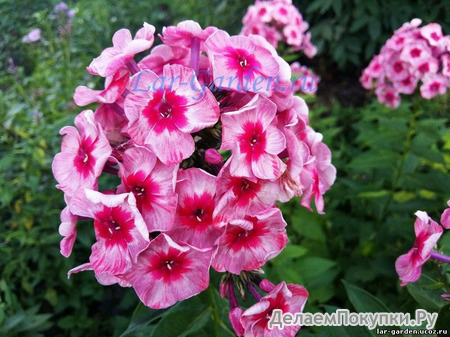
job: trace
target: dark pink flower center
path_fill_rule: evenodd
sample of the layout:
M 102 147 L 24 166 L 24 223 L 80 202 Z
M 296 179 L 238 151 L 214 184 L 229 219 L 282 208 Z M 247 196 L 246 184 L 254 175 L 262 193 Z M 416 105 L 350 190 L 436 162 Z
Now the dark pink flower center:
M 236 71 L 238 78 L 242 79 L 245 77 L 249 77 L 256 71 L 261 69 L 261 65 L 256 59 L 254 55 L 249 53 L 247 50 L 237 48 L 235 49 L 231 47 L 227 47 L 225 50 L 226 56 L 229 58 L 227 63 L 230 68 Z
M 153 203 L 154 195 L 159 193 L 160 190 L 159 185 L 152 181 L 151 176 L 147 175 L 142 171 L 138 171 L 122 179 L 125 188 L 127 192 L 132 192 L 135 196 L 138 209 L 141 211 L 145 208 L 151 208 Z
M 419 67 L 419 71 L 423 73 L 425 73 L 429 72 L 429 66 L 428 62 L 427 62 L 423 64 Z
M 398 45 L 402 44 L 404 42 L 404 38 L 403 37 L 399 37 L 398 39 L 397 37 L 396 44 Z
M 244 132 L 238 139 L 240 147 L 240 151 L 248 156 L 247 159 L 250 160 L 256 160 L 265 152 L 266 144 L 266 134 L 260 121 L 255 123 L 249 122 L 243 126 Z
M 95 159 L 91 154 L 94 149 L 95 143 L 91 138 L 86 138 L 81 140 L 80 146 L 78 150 L 78 154 L 75 156 L 73 164 L 77 170 L 82 176 L 84 178 L 86 178 L 93 173 L 95 163 Z
M 413 48 L 410 52 L 411 57 L 416 58 L 416 57 L 420 57 L 420 56 L 422 52 L 423 51 L 418 48 Z
M 132 236 L 130 232 L 134 225 L 134 219 L 132 215 L 129 211 L 123 210 L 120 206 L 112 208 L 104 206 L 103 210 L 95 214 L 94 226 L 99 237 L 106 240 L 105 246 L 119 245 L 125 248 L 129 242 L 133 240 Z
M 153 97 L 148 103 L 146 107 L 143 109 L 142 114 L 147 120 L 150 128 L 154 128 L 155 132 L 160 133 L 166 130 L 171 131 L 184 127 L 187 123 L 187 119 L 185 115 L 187 100 L 185 97 L 177 95 L 174 91 L 170 91 L 167 89 L 155 91 Z
M 410 77 L 408 77 L 401 82 L 405 85 L 410 85 L 412 82 Z
M 403 69 L 403 66 L 401 62 L 396 62 L 393 67 L 395 72 L 399 73 L 403 71 L 404 67 Z
M 214 198 L 208 193 L 203 193 L 201 196 L 195 195 L 192 197 L 186 197 L 183 202 L 183 205 L 179 204 L 178 209 L 178 213 L 181 224 L 193 228 L 197 228 L 200 226 L 206 229 L 212 222 L 212 216 L 214 209 L 215 205 Z
M 161 252 L 157 255 L 151 258 L 149 270 L 156 278 L 163 279 L 164 282 L 168 282 L 175 281 L 182 278 L 184 274 L 188 273 L 190 270 L 191 261 L 186 256 L 187 252 L 180 252 L 173 248 L 169 248 L 169 250 L 167 253 Z
M 244 178 L 232 178 L 231 183 L 231 187 L 233 191 L 237 198 L 235 202 L 241 206 L 246 206 L 255 198 L 261 187 L 257 182 L 253 182 Z
M 393 102 L 395 97 L 394 97 L 393 93 L 389 92 L 388 92 L 385 94 L 385 98 L 387 102 Z
M 435 32 L 432 32 L 430 36 L 433 40 L 438 41 L 440 40 L 440 36 Z
M 281 9 L 280 7 L 279 13 L 284 16 L 285 16 L 289 13 L 287 11 L 283 6 Z
M 433 82 L 430 86 L 429 85 L 430 91 L 437 92 L 439 91 L 440 87 L 440 83 L 438 82 Z

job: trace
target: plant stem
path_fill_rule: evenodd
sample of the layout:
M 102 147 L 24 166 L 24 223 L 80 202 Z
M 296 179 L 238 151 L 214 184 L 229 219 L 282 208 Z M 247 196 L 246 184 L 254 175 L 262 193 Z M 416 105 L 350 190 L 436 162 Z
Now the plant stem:
M 384 222 L 392 202 L 395 191 L 398 187 L 399 182 L 402 175 L 407 156 L 410 150 L 411 146 L 411 141 L 416 131 L 415 129 L 418 115 L 417 111 L 416 104 L 413 104 L 413 110 L 409 121 L 409 125 L 403 149 L 398 167 L 396 171 L 391 189 L 387 199 L 384 205 L 380 214 L 379 223 L 380 224 Z
M 221 322 L 217 308 L 215 304 L 214 295 L 214 289 L 212 285 L 211 284 L 208 288 L 208 292 L 212 314 L 212 319 L 214 323 L 214 333 L 216 337 L 220 337 L 220 334 L 218 328 L 220 324 L 221 326 Z
M 449 256 L 442 254 L 439 253 L 435 251 L 431 251 L 431 258 L 439 262 L 450 264 L 450 256 Z

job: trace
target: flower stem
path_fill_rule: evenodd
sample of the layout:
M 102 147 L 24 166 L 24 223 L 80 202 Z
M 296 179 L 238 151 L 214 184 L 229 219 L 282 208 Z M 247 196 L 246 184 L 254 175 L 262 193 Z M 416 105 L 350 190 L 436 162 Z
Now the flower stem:
M 262 296 L 253 285 L 254 284 L 248 283 L 247 285 L 248 289 L 252 295 L 255 299 L 255 300 L 259 302 L 262 297 Z
M 135 61 L 133 59 L 126 63 L 127 68 L 130 70 L 130 71 L 132 75 L 133 75 L 141 71 L 141 70 Z
M 197 37 L 193 37 L 191 43 L 191 67 L 197 75 L 199 68 L 200 46 L 200 39 Z
M 403 152 L 402 150 L 400 161 L 395 174 L 389 195 L 381 211 L 380 215 L 380 219 L 379 224 L 383 223 L 386 217 L 395 192 L 397 188 L 401 178 L 406 160 L 409 153 L 411 147 L 411 143 L 412 139 L 416 132 L 415 128 L 418 115 L 417 110 L 416 104 L 413 104 L 413 109 L 411 118 L 409 122 L 409 126 L 404 144 Z
M 431 258 L 439 262 L 450 264 L 450 256 L 449 256 L 442 254 L 439 253 L 435 251 L 431 251 Z

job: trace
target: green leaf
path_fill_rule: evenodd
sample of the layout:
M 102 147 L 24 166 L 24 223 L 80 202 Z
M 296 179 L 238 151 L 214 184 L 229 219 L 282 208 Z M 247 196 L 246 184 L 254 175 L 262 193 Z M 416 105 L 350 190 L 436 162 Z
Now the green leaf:
M 380 198 L 389 195 L 389 191 L 387 190 L 380 190 L 378 191 L 374 191 L 362 192 L 358 194 L 358 197 L 363 198 L 369 198 L 367 199 L 374 198 Z
M 328 332 L 327 336 L 340 337 L 351 337 L 355 336 L 362 337 L 371 337 L 372 335 L 366 327 L 358 326 L 331 326 L 329 327 L 324 327 L 327 332 Z M 326 312 L 330 314 L 336 312 L 339 308 L 334 306 L 328 305 L 324 305 Z
M 170 310 L 158 323 L 150 336 L 153 337 L 158 337 L 162 336 L 167 337 L 185 337 L 201 329 L 210 321 L 211 313 L 211 307 L 202 301 L 201 300 L 199 295 L 179 303 L 176 307 Z
M 447 329 L 449 328 L 450 316 L 450 304 L 447 304 L 440 309 L 438 316 L 438 318 L 434 327 L 434 329 Z
M 432 278 L 425 274 L 424 273 L 417 282 L 413 283 L 407 283 L 406 287 L 408 291 L 411 295 L 423 309 L 430 311 L 438 311 L 444 306 L 445 302 L 440 296 L 438 291 L 435 289 L 442 286 L 438 284 Z
M 129 337 L 136 336 L 137 332 L 141 331 L 150 324 L 163 316 L 169 310 L 159 310 L 151 309 L 147 307 L 141 302 L 139 303 L 134 311 L 130 322 L 128 327 L 126 331 L 121 334 L 120 337 L 124 337 L 129 336 Z M 173 309 L 174 307 L 170 308 Z
M 359 312 L 390 312 L 387 306 L 379 299 L 365 290 L 356 286 L 351 284 L 344 280 L 342 280 L 343 283 L 350 301 L 358 313 Z

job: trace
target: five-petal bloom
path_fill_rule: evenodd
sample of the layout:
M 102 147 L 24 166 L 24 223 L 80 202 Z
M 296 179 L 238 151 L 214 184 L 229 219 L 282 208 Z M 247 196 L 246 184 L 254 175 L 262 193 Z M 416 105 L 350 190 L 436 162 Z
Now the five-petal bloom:
M 436 244 L 443 232 L 443 228 L 429 217 L 426 212 L 418 211 L 416 213 L 417 218 L 415 222 L 414 227 L 416 237 L 413 248 L 406 254 L 402 255 L 396 260 L 395 267 L 399 276 L 402 281 L 401 285 L 403 286 L 410 282 L 415 282 L 420 278 L 422 265 L 430 258 L 432 249 Z
M 124 273 L 132 267 L 132 263 L 136 261 L 139 254 L 146 249 L 149 244 L 149 235 L 144 221 L 136 206 L 136 201 L 132 193 L 126 193 L 115 195 L 107 195 L 93 190 L 85 189 L 84 194 L 80 193 L 70 200 L 69 207 L 71 212 L 77 215 L 94 219 L 94 228 L 97 241 L 92 247 L 92 253 L 90 257 L 90 265 L 96 274 L 105 274 L 118 275 Z
M 229 90 L 242 91 L 246 91 L 271 94 L 274 89 L 276 78 L 280 69 L 279 63 L 267 48 L 255 38 L 242 36 L 234 36 L 230 37 L 225 31 L 218 30 L 207 39 L 205 43 L 205 47 L 213 69 L 214 83 L 217 87 Z
M 285 246 L 288 240 L 285 228 L 286 224 L 279 209 L 273 208 L 252 216 L 247 216 L 241 220 L 233 220 L 228 223 L 225 233 L 221 237 L 218 242 L 218 250 L 214 257 L 212 265 L 214 269 L 220 272 L 228 271 L 237 275 L 244 270 L 251 270 L 259 268 L 264 265 L 266 261 L 273 258 L 279 254 Z
M 122 161 L 119 165 L 120 168 L 119 173 L 123 184 L 118 188 L 118 192 L 132 192 L 136 198 L 137 206 L 145 221 L 149 232 L 158 231 L 166 231 L 171 229 L 173 225 L 173 220 L 177 202 L 177 197 L 175 193 L 175 185 L 177 165 L 171 166 L 163 165 L 150 150 L 144 147 L 134 147 L 126 150 L 123 154 Z
M 200 248 L 206 248 L 213 247 L 217 239 L 223 231 L 217 228 L 213 224 L 213 212 L 215 207 L 216 185 L 216 177 L 198 168 L 191 168 L 186 170 L 181 170 L 178 174 L 178 181 L 176 191 L 178 195 L 178 204 L 173 229 L 169 234 L 175 241 L 187 243 Z
M 166 65 L 163 70 L 163 76 L 159 77 L 148 69 L 133 76 L 131 85 L 132 91 L 125 99 L 125 112 L 129 120 L 129 127 L 128 132 L 133 140 L 140 145 L 147 145 L 165 165 L 177 164 L 188 157 L 194 152 L 195 144 L 191 134 L 207 127 L 213 126 L 219 120 L 219 107 L 211 92 L 206 88 L 202 88 L 196 78 L 192 69 L 179 65 Z
M 294 284 L 287 284 L 281 281 L 273 290 L 263 297 L 255 304 L 243 312 L 240 321 L 243 328 L 245 337 L 294 337 L 300 328 L 300 325 L 284 326 L 283 331 L 277 326 L 270 329 L 269 324 L 273 311 L 277 309 L 284 313 L 288 312 L 293 314 L 302 312 L 309 295 L 306 289 L 302 286 Z
M 102 172 L 104 166 L 110 155 L 112 150 L 103 130 L 99 124 L 94 121 L 94 113 L 90 110 L 85 110 L 78 115 L 75 119 L 75 124 L 77 129 L 71 126 L 66 126 L 60 130 L 60 134 L 64 136 L 62 141 L 61 150 L 55 157 L 52 166 L 54 176 L 58 183 L 57 187 L 66 193 L 70 199 L 80 187 L 94 189 L 97 185 L 98 178 Z
M 223 134 L 221 149 L 224 150 L 230 149 L 234 153 L 231 159 L 230 170 L 232 175 L 241 177 L 274 180 L 278 178 L 284 171 L 286 166 L 278 156 L 286 147 L 286 139 L 282 132 L 272 123 L 276 115 L 276 106 L 269 100 L 261 96 L 256 96 L 246 105 L 237 111 L 224 113 L 222 116 Z
M 147 249 L 139 255 L 137 262 L 131 270 L 123 276 L 130 282 L 143 303 L 153 309 L 161 309 L 169 307 L 177 302 L 191 297 L 201 292 L 207 288 L 209 284 L 209 270 L 212 253 L 211 249 L 200 249 L 186 245 L 182 246 L 176 243 L 168 236 L 164 234 L 161 234 L 152 241 Z
M 122 29 L 116 32 L 112 38 L 113 46 L 105 49 L 98 57 L 93 60 L 87 69 L 91 74 L 106 77 L 112 76 L 120 69 L 128 66 L 129 62 L 132 61 L 135 55 L 143 51 L 147 50 L 153 45 L 155 28 L 151 25 L 144 23 L 144 27 L 137 32 L 133 40 L 129 29 Z

